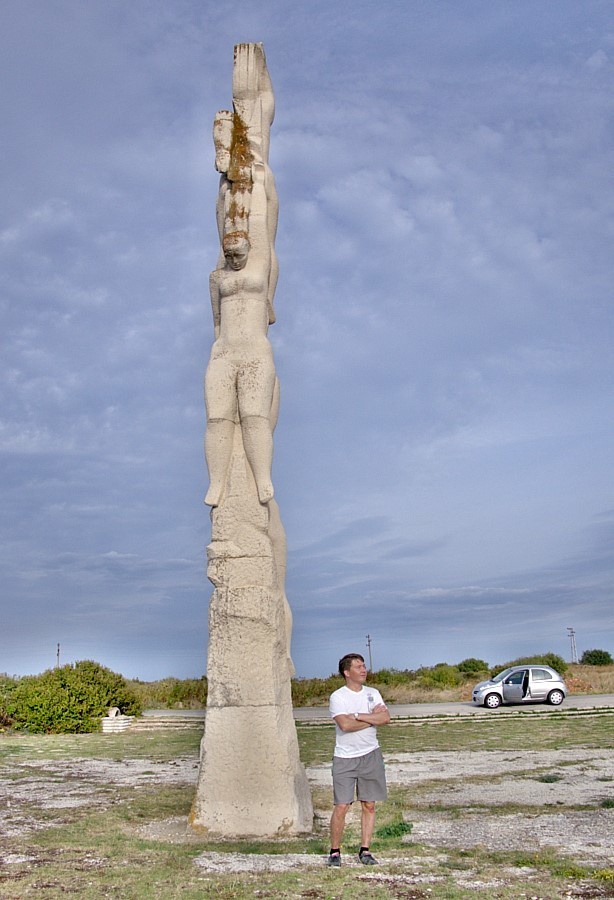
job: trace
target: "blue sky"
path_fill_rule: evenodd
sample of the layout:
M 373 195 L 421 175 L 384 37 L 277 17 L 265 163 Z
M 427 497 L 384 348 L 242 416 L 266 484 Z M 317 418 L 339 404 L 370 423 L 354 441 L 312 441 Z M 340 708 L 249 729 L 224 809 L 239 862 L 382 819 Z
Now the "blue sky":
M 2 122 L 0 233 L 1 366 L 0 449 L 0 671 L 26 675 L 61 662 L 92 658 L 131 677 L 197 676 L 205 673 L 209 595 L 203 556 L 210 529 L 205 493 L 203 375 L 213 338 L 207 278 L 217 259 L 212 119 L 230 103 L 233 44 L 263 41 L 277 99 L 270 157 L 280 195 L 278 321 L 270 332 L 282 387 L 282 410 L 276 433 L 274 480 L 289 544 L 287 593 L 294 612 L 293 656 L 298 676 L 327 675 L 345 651 L 363 651 L 370 634 L 374 667 L 410 668 L 477 656 L 493 664 L 548 649 L 569 658 L 568 625 L 576 629 L 578 649 L 614 649 L 613 323 L 612 319 L 614 28 L 611 2 L 370 0 L 234 2 L 139 0 L 5 0 L 0 9 L 0 95 Z

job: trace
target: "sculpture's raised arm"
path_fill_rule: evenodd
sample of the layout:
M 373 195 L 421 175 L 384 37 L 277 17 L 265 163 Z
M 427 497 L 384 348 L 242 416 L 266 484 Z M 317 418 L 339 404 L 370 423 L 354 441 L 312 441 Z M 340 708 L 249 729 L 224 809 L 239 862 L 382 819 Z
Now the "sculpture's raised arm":
M 233 103 L 235 112 L 239 114 L 247 129 L 250 150 L 254 161 L 268 164 L 270 140 L 270 128 L 274 119 L 274 95 L 262 44 L 240 44 L 235 47 L 233 78 Z

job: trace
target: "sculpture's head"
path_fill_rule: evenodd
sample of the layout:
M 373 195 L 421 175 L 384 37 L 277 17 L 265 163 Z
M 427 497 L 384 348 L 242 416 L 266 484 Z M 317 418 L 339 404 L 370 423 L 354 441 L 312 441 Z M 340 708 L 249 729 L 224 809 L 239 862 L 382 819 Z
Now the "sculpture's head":
M 223 239 L 223 251 L 226 261 L 231 268 L 235 270 L 240 270 L 245 266 L 247 261 L 250 247 L 248 236 L 246 232 L 238 231 L 225 235 Z

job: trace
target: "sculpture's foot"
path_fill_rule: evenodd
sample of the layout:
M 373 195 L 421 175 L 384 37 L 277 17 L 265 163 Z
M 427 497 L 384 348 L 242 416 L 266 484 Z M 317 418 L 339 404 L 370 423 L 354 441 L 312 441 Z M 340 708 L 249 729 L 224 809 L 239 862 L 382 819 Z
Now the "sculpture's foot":
M 216 487 L 215 485 L 210 485 L 204 500 L 205 504 L 212 507 L 217 507 L 220 501 L 221 489 Z
M 268 503 L 273 499 L 274 495 L 274 489 L 272 484 L 269 480 L 262 485 L 258 487 L 258 494 L 260 503 L 264 505 Z

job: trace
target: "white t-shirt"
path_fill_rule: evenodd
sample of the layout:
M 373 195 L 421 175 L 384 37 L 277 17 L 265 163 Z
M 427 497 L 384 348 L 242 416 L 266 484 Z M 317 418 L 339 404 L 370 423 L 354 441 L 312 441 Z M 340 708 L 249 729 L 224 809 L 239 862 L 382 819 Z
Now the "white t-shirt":
M 330 713 L 332 718 L 340 714 L 368 713 L 372 711 L 375 706 L 383 703 L 382 697 L 376 689 L 363 685 L 360 691 L 352 691 L 345 685 L 332 694 L 330 698 Z M 336 722 L 336 740 L 334 756 L 346 758 L 351 758 L 364 755 L 378 748 L 377 731 L 375 725 L 355 732 L 343 732 Z

